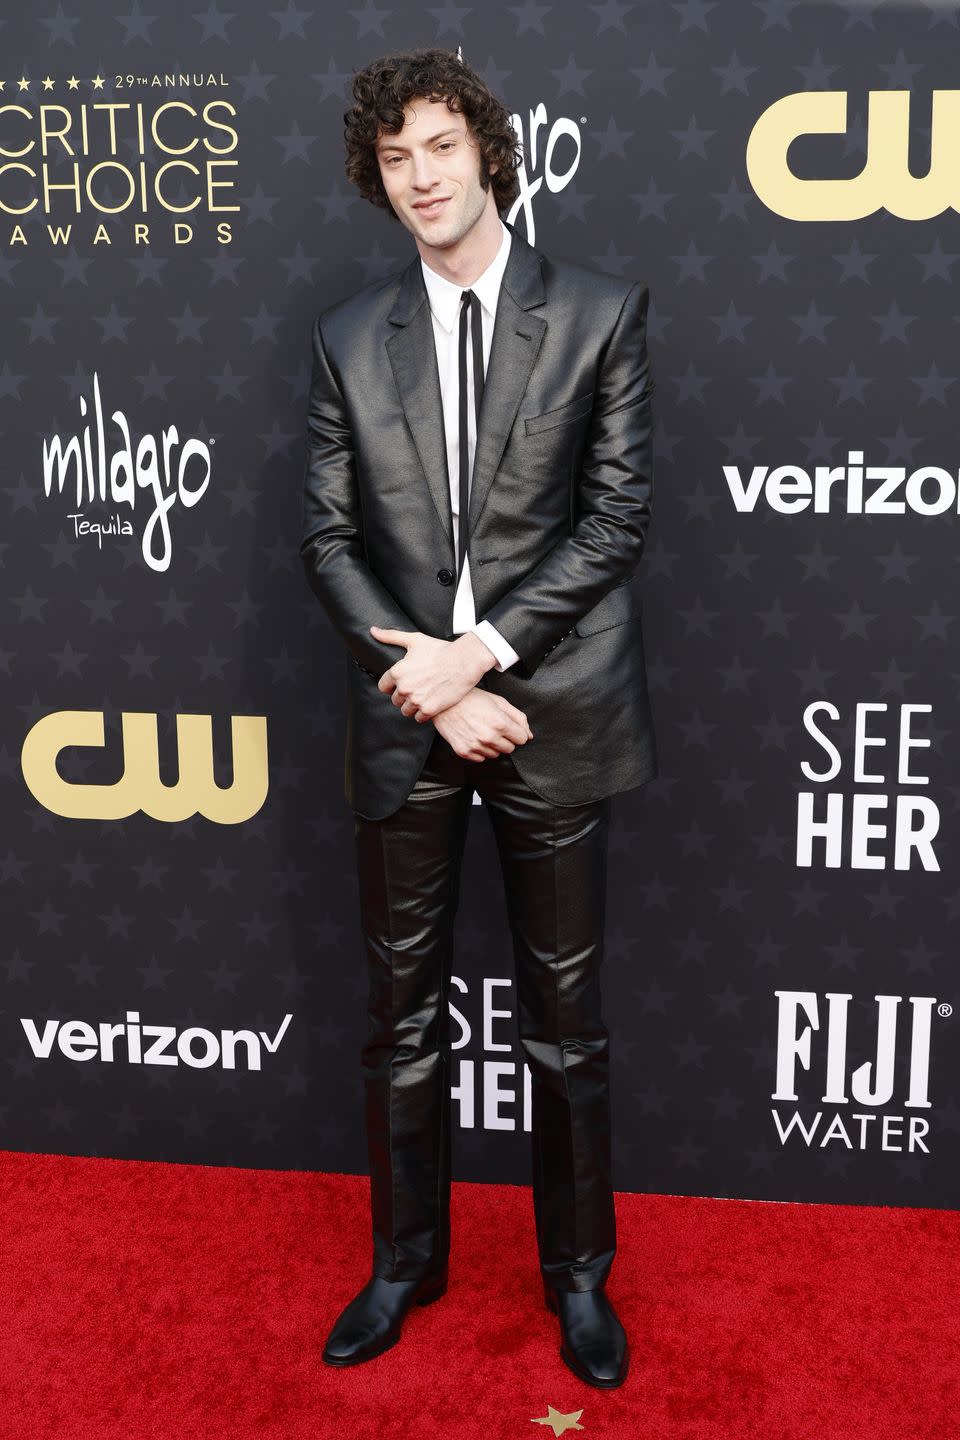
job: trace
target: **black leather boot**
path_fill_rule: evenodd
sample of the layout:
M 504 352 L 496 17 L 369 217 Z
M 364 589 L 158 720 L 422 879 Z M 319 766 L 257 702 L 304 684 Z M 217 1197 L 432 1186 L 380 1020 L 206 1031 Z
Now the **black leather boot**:
M 559 1316 L 562 1341 L 560 1351 L 561 1358 L 576 1375 L 590 1385 L 601 1388 L 615 1388 L 625 1381 L 629 1364 L 629 1347 L 624 1329 L 603 1287 L 578 1291 L 558 1290 L 545 1280 L 544 1293 L 547 1308 Z
M 391 1281 L 374 1275 L 340 1314 L 331 1331 L 322 1354 L 322 1359 L 330 1365 L 345 1366 L 360 1363 L 379 1355 L 398 1341 L 405 1316 L 412 1304 L 425 1305 L 441 1297 L 446 1292 L 448 1275 L 446 1270 L 419 1280 Z

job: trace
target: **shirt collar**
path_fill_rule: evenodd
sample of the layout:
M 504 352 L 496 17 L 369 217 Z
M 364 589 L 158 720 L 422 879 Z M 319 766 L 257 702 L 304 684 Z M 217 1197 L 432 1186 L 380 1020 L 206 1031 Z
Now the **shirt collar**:
M 495 317 L 500 286 L 508 258 L 512 237 L 501 218 L 501 244 L 497 254 L 483 273 L 467 288 L 454 284 L 429 267 L 421 258 L 421 266 L 431 310 L 439 323 L 448 333 L 452 333 L 458 322 L 463 289 L 469 288 L 476 294 L 481 305 L 491 317 Z

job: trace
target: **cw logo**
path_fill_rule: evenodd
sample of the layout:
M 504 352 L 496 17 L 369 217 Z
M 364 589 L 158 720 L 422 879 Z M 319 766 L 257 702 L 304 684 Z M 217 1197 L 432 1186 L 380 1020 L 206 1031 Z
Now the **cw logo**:
M 72 746 L 104 748 L 104 717 L 101 711 L 64 710 L 43 716 L 26 735 L 21 754 L 21 768 L 28 788 L 36 800 L 52 813 L 67 818 L 111 820 L 124 819 L 139 811 L 157 820 L 177 823 L 198 813 L 217 824 L 239 824 L 260 811 L 268 791 L 266 718 L 261 716 L 231 716 L 233 779 L 228 789 L 217 786 L 213 776 L 212 718 L 204 715 L 176 715 L 179 775 L 175 785 L 164 785 L 159 776 L 158 727 L 156 713 L 124 712 L 122 716 L 124 771 L 120 779 L 112 784 L 79 784 L 65 781 L 55 768 L 60 751 Z
M 910 91 L 869 91 L 867 157 L 860 174 L 848 179 L 801 179 L 791 172 L 786 155 L 793 140 L 805 134 L 845 134 L 847 125 L 847 91 L 799 92 L 776 100 L 756 121 L 746 147 L 746 166 L 751 185 L 762 202 L 775 213 L 797 221 L 857 220 L 883 209 L 903 220 L 927 220 L 949 208 L 960 209 L 956 164 L 956 137 L 960 130 L 960 90 L 933 90 L 930 163 L 927 175 L 916 179 L 908 169 Z

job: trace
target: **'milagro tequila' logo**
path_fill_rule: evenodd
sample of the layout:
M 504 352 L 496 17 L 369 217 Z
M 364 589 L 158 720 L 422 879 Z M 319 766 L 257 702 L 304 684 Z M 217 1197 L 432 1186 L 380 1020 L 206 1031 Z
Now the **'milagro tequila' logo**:
M 521 157 L 518 169 L 519 193 L 506 218 L 511 223 L 515 223 L 520 212 L 524 214 L 527 240 L 533 245 L 536 233 L 532 201 L 545 183 L 551 194 L 563 190 L 572 180 L 577 172 L 581 156 L 581 142 L 579 126 L 569 117 L 559 117 L 549 124 L 545 105 L 541 102 L 530 109 L 526 128 L 520 113 L 511 115 L 511 123 L 521 147 Z M 570 157 L 570 146 L 562 146 L 566 151 L 568 163 L 563 171 L 556 167 L 556 150 L 562 141 L 569 141 L 573 149 Z M 536 173 L 542 165 L 542 173 Z
M 81 507 L 96 503 L 128 508 L 134 514 L 140 494 L 146 491 L 146 504 L 153 504 L 143 528 L 141 546 L 144 561 L 154 571 L 167 571 L 173 555 L 169 513 L 178 500 L 187 509 L 196 504 L 208 488 L 211 472 L 210 447 L 201 440 L 190 437 L 182 445 L 176 425 L 165 426 L 159 438 L 147 432 L 134 448 L 126 415 L 117 409 L 109 417 L 120 433 L 108 447 L 97 372 L 93 372 L 94 415 L 79 434 L 70 436 L 65 444 L 59 433 L 43 443 L 43 483 L 45 496 L 62 495 L 72 479 L 76 510 L 70 513 L 75 536 L 95 535 L 101 548 L 104 536 L 133 534 L 133 523 L 117 509 L 110 517 L 89 519 Z M 201 466 L 192 484 L 188 482 L 187 471 L 193 459 Z M 80 397 L 80 414 L 86 418 L 88 407 L 85 397 Z

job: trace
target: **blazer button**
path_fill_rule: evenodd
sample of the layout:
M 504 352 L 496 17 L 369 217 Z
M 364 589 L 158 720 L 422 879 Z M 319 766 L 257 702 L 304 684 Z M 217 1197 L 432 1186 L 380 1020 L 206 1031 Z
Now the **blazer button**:
M 446 586 L 450 585 L 454 578 L 453 572 L 446 568 L 442 568 L 437 573 L 437 579 L 439 583 Z

